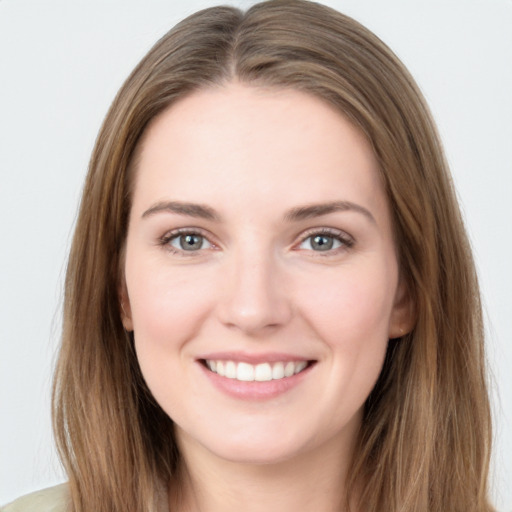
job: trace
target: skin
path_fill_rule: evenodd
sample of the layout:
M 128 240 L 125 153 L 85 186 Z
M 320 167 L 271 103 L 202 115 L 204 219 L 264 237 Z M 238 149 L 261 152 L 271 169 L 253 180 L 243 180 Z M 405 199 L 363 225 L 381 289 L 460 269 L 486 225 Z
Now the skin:
M 176 434 L 185 465 L 184 492 L 177 508 L 213 512 L 219 510 L 340 510 L 345 476 L 361 420 L 363 406 L 381 370 L 388 340 L 408 330 L 410 310 L 404 287 L 400 281 L 389 208 L 373 151 L 364 136 L 339 113 L 315 97 L 296 91 L 269 90 L 232 83 L 219 87 L 196 92 L 169 108 L 152 123 L 145 134 L 136 177 L 126 246 L 125 281 L 121 293 L 125 328 L 134 331 L 136 349 L 142 372 L 157 401 L 176 424 Z M 201 357 L 225 351 L 236 357 L 270 357 L 279 352 L 314 362 L 294 386 L 267 399 L 232 397 L 213 385 Z M 292 217 L 299 207 L 349 202 L 351 208 Z M 194 210 L 171 211 L 161 206 L 168 201 L 203 205 L 215 218 L 197 217 Z M 198 250 L 184 251 L 175 229 L 201 236 Z M 320 252 L 311 237 L 320 233 L 334 248 Z

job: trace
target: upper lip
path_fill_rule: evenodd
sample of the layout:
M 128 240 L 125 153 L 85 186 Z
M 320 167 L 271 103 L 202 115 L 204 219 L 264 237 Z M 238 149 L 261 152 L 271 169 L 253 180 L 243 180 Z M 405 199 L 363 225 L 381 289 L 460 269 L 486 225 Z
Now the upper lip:
M 243 362 L 251 364 L 283 362 L 288 362 L 311 361 L 315 359 L 298 355 L 287 353 L 279 353 L 275 352 L 255 354 L 256 353 L 238 352 L 215 352 L 201 355 L 196 359 L 200 361 L 203 360 L 228 361 Z

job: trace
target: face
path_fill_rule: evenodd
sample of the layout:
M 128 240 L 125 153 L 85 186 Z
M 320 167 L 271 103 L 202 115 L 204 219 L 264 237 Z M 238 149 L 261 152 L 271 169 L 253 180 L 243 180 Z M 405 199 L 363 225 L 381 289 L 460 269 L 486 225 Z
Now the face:
M 234 84 L 197 92 L 174 105 L 153 122 L 145 135 L 135 181 L 126 248 L 125 283 L 122 295 L 125 328 L 134 331 L 137 356 L 147 384 L 162 408 L 175 421 L 178 440 L 184 448 L 194 446 L 210 455 L 234 461 L 263 463 L 282 461 L 324 449 L 342 449 L 352 444 L 360 424 L 362 407 L 380 372 L 389 338 L 399 336 L 407 320 L 407 301 L 400 281 L 388 204 L 372 150 L 362 134 L 337 112 L 317 98 L 297 91 L 268 90 Z

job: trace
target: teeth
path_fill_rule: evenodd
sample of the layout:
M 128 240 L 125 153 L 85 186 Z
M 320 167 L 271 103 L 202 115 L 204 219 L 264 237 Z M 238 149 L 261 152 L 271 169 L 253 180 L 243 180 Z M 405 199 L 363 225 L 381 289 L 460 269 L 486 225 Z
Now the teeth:
M 272 373 L 272 379 L 282 379 L 284 376 L 284 364 L 280 362 L 273 364 Z
M 295 365 L 294 374 L 296 374 L 300 372 L 305 369 L 306 365 L 307 367 L 307 363 L 306 361 L 302 361 Z
M 238 364 L 236 375 L 237 380 L 242 381 L 253 381 L 254 379 L 255 370 L 254 366 L 247 363 L 242 362 Z
M 225 375 L 226 377 L 231 379 L 235 379 L 237 375 L 237 369 L 235 363 L 232 361 L 227 361 L 225 365 Z
M 272 380 L 272 369 L 269 363 L 264 363 L 256 365 L 255 370 L 255 376 L 254 380 L 259 381 L 268 381 Z
M 213 372 L 221 376 L 228 378 L 246 382 L 256 381 L 261 382 L 281 379 L 292 376 L 299 373 L 305 369 L 307 365 L 306 361 L 266 363 L 262 363 L 254 365 L 245 362 L 241 362 L 218 360 L 206 360 L 207 367 Z
M 284 373 L 285 377 L 289 377 L 293 375 L 294 375 L 295 365 L 293 362 L 288 362 L 284 368 Z

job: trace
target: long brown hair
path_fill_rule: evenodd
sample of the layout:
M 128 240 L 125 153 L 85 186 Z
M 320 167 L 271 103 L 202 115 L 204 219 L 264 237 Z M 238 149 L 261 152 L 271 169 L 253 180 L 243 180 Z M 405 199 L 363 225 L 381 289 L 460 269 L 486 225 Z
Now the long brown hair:
M 368 137 L 379 163 L 393 216 L 401 272 L 407 283 L 417 317 L 413 331 L 397 340 L 391 340 L 381 377 L 367 401 L 358 445 L 350 472 L 349 491 L 357 486 L 360 510 L 396 512 L 488 511 L 487 486 L 491 433 L 485 374 L 481 310 L 477 280 L 470 249 L 439 139 L 428 109 L 411 76 L 387 46 L 357 22 L 325 6 L 300 0 L 275 0 L 257 4 L 246 12 L 227 7 L 208 8 L 187 18 L 159 40 L 124 83 L 109 111 L 97 139 L 84 189 L 66 276 L 62 346 L 54 383 L 54 427 L 59 450 L 69 476 L 73 511 L 144 511 L 154 506 L 169 482 L 179 486 L 179 455 L 174 438 L 172 420 L 162 411 L 149 392 L 140 373 L 131 337 L 122 329 L 119 290 L 137 147 L 148 124 L 167 107 L 196 90 L 236 79 L 249 85 L 296 89 L 310 93 L 333 105 Z

